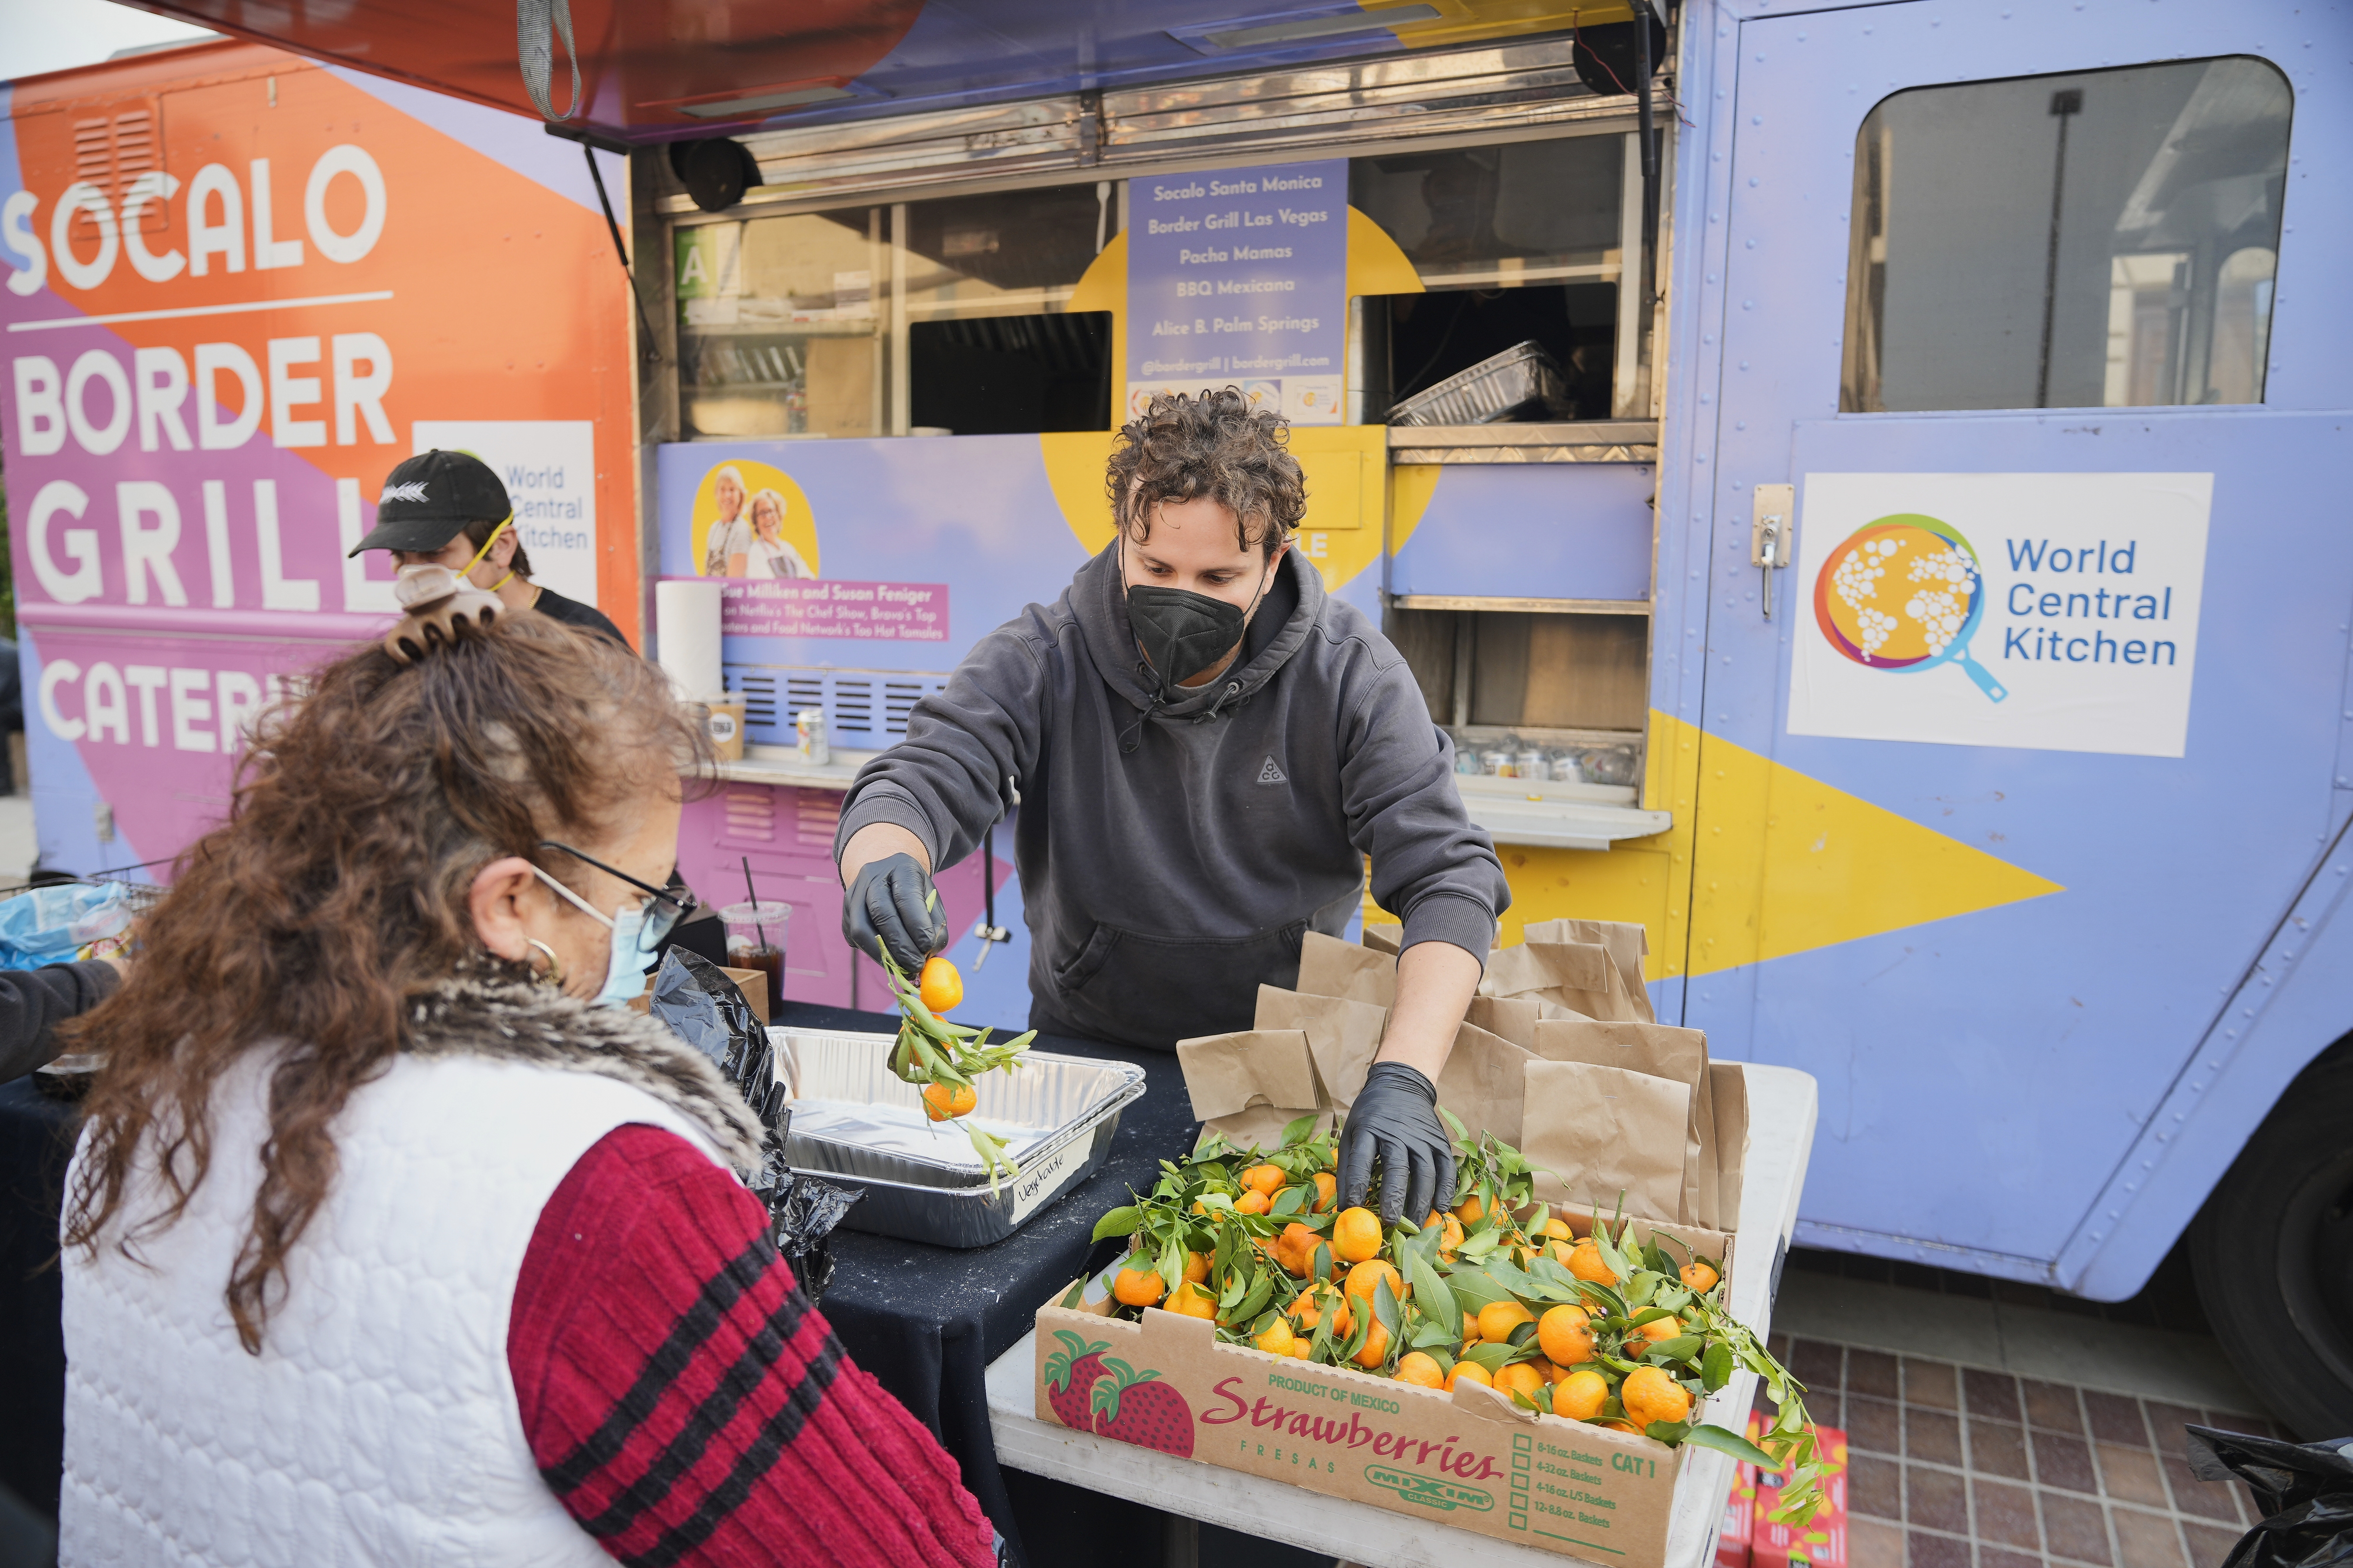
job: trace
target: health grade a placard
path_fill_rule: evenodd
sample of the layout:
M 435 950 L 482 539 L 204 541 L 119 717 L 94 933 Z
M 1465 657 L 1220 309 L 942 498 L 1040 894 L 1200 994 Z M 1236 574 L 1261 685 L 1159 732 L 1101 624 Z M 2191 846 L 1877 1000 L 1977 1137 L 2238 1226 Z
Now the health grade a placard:
M 1799 554 L 1790 632 L 1795 644 L 1787 725 L 1791 734 L 2180 758 L 2187 745 L 2213 476 L 2201 473 L 1821 474 L 1805 475 L 1798 520 Z
M 1128 416 L 1139 414 L 1154 394 L 1235 385 L 1259 404 L 1299 424 L 1339 424 L 1345 333 L 1347 163 L 1332 160 L 1187 174 L 1133 182 L 1130 201 L 1126 388 Z

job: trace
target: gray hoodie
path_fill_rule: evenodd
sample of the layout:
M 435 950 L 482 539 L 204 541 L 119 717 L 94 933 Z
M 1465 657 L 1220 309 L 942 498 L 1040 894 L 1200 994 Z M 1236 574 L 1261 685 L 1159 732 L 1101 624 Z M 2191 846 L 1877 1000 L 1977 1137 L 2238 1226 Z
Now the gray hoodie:
M 1293 984 L 1304 931 L 1342 933 L 1358 905 L 1368 855 L 1377 900 L 1405 921 L 1404 942 L 1447 941 L 1483 959 L 1510 896 L 1488 834 L 1469 823 L 1452 776 L 1452 744 L 1434 725 L 1405 660 L 1358 609 L 1327 596 L 1319 574 L 1293 552 L 1284 558 L 1297 605 L 1269 639 L 1255 626 L 1234 668 L 1165 704 L 1130 629 L 1114 544 L 1084 565 L 1053 607 L 1035 605 L 978 643 L 943 691 L 914 707 L 904 741 L 862 768 L 843 803 L 835 852 L 868 823 L 890 822 L 914 833 L 938 868 L 969 856 L 1019 790 L 1017 858 L 1031 950 L 1032 1026 L 1159 1049 L 1183 1038 L 1251 1027 L 1258 985 Z

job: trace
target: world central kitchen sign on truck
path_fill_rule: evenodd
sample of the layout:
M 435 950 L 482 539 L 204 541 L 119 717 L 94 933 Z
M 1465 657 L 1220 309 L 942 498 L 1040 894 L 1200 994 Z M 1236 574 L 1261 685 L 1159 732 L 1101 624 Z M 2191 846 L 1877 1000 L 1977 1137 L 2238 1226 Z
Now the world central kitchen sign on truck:
M 625 285 L 582 152 L 526 120 L 250 45 L 222 42 L 0 86 L 0 403 L 28 748 L 43 865 L 84 875 L 171 857 L 222 815 L 252 718 L 286 682 L 388 624 L 391 570 L 383 553 L 344 559 L 371 522 L 385 473 L 409 454 L 439 446 L 480 454 L 506 482 L 536 580 L 639 630 Z M 622 164 L 598 153 L 617 200 Z

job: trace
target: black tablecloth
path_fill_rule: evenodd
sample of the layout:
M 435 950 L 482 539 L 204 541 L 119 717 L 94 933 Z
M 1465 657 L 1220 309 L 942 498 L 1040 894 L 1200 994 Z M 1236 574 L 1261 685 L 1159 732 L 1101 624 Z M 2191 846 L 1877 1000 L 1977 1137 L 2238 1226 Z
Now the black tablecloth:
M 1072 1515 L 1094 1516 L 1091 1499 L 1028 1477 L 1010 1485 L 997 1464 L 984 1388 L 985 1367 L 1029 1331 L 1037 1308 L 1086 1268 L 1093 1223 L 1106 1210 L 1125 1201 L 1129 1187 L 1148 1188 L 1160 1162 L 1187 1147 L 1195 1127 L 1180 1070 L 1173 1054 L 1040 1035 L 1032 1049 L 1142 1065 L 1147 1073 L 1146 1094 L 1125 1109 L 1105 1167 L 1006 1240 L 984 1248 L 958 1251 L 844 1230 L 836 1233 L 837 1272 L 821 1308 L 854 1360 L 932 1427 L 963 1468 L 965 1481 L 1008 1540 L 1062 1535 Z M 787 1003 L 776 1011 L 776 1024 L 862 1032 L 893 1032 L 896 1016 Z M 1027 1542 L 1034 1568 L 1067 1559 L 1040 1540 Z
M 821 1306 L 850 1355 L 933 1429 L 961 1465 L 965 1481 L 1008 1539 L 1023 1545 L 1034 1568 L 1072 1560 L 1068 1542 L 1090 1538 L 1106 1548 L 1134 1527 L 1113 1500 L 998 1469 L 987 1412 L 984 1369 L 1028 1331 L 1038 1305 L 1086 1268 L 1093 1221 L 1134 1187 L 1148 1187 L 1161 1158 L 1176 1156 L 1193 1134 L 1189 1100 L 1174 1055 L 1042 1036 L 1034 1048 L 1144 1066 L 1147 1093 L 1125 1109 L 1106 1167 L 1003 1242 L 965 1252 L 844 1230 L 836 1234 L 837 1273 Z M 0 1086 L 0 1482 L 54 1518 L 61 1456 L 64 1366 L 54 1242 L 73 1110 L 22 1081 Z M 803 1027 L 890 1033 L 895 1016 L 786 1003 L 773 1021 Z

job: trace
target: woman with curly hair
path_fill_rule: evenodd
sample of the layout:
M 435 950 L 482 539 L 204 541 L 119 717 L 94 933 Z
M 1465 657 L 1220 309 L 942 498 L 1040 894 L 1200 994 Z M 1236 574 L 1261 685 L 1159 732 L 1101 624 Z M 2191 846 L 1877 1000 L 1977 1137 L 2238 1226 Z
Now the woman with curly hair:
M 1489 837 L 1468 820 L 1452 777 L 1452 754 L 1402 657 L 1359 610 L 1334 598 L 1292 545 L 1307 498 L 1283 421 L 1232 389 L 1160 396 L 1121 431 L 1106 476 L 1114 537 L 1050 607 L 1036 605 L 979 642 L 943 691 L 916 704 L 902 743 L 864 766 L 845 798 L 835 847 L 846 889 L 843 926 L 852 944 L 911 970 L 946 941 L 929 875 L 973 852 L 1018 790 L 1018 863 L 1032 938 L 1030 1023 L 1039 1029 L 1170 1049 L 1178 1039 L 1251 1028 L 1259 987 L 1293 985 L 1305 931 L 1341 934 L 1360 907 L 1369 856 L 1373 895 L 1404 921 L 1394 1004 L 1378 1058 L 1355 1098 L 1342 1142 L 1341 1184 L 1351 1205 L 1362 1201 L 1376 1156 L 1384 1163 L 1383 1216 L 1422 1215 L 1454 1183 L 1450 1139 L 1436 1112 L 1434 1084 L 1461 1026 L 1509 894 Z
M 658 1023 L 622 1007 L 680 902 L 664 891 L 699 731 L 681 721 L 659 671 L 620 648 L 477 594 L 483 618 L 418 626 L 322 668 L 256 739 L 226 822 L 183 855 L 121 991 L 74 1026 L 76 1048 L 105 1053 L 69 1178 L 62 1265 L 69 1372 L 60 1555 L 65 1563 L 990 1563 L 992 1532 L 940 1445 L 846 1355 L 770 1242 L 765 1210 L 738 1180 L 759 1158 L 760 1123 L 709 1060 Z

